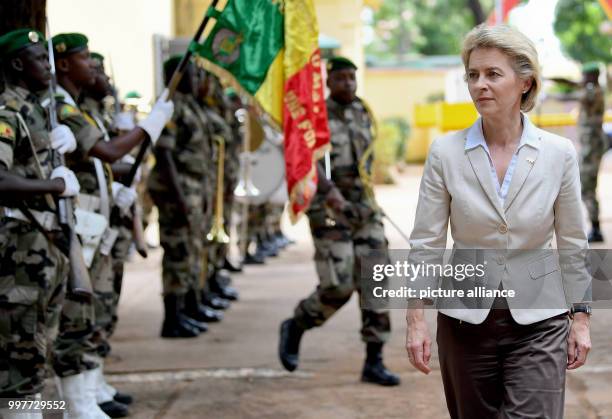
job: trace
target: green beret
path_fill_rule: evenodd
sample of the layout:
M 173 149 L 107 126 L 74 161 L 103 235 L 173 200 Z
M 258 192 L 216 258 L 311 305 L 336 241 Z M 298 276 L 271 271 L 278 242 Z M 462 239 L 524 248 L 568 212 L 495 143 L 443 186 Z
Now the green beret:
M 334 71 L 346 69 L 350 69 L 357 70 L 358 67 L 350 60 L 344 57 L 333 57 L 328 60 L 327 65 L 327 72 L 330 73 Z
M 28 28 L 24 28 L 15 30 L 14 30 L 5 34 L 0 37 L 0 56 L 8 55 L 27 47 L 45 41 L 44 36 L 38 31 Z
M 52 39 L 54 50 L 55 53 L 61 55 L 69 54 L 78 52 L 88 47 L 88 39 L 85 35 L 78 33 L 60 33 L 62 34 L 55 35 Z
M 163 64 L 163 68 L 164 74 L 168 74 L 170 71 L 174 71 L 178 66 L 178 65 L 183 57 L 183 55 L 181 54 L 177 54 L 172 56 L 166 60 Z
M 143 97 L 136 91 L 132 90 L 133 91 L 129 91 L 125 96 L 126 99 L 139 99 Z
M 104 57 L 102 54 L 95 52 L 91 52 L 90 54 L 90 58 L 97 62 L 100 65 L 104 65 Z
M 599 73 L 600 71 L 600 67 L 598 62 L 588 62 L 583 64 L 582 69 L 582 73 L 586 74 L 593 73 Z

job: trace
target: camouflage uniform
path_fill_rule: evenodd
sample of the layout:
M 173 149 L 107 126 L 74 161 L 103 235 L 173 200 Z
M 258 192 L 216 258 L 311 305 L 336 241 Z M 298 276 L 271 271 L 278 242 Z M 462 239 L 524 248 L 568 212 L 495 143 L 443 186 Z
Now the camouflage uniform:
M 603 155 L 608 148 L 607 139 L 602 129 L 604 110 L 604 95 L 601 87 L 592 83 L 588 83 L 584 88 L 580 96 L 580 111 L 578 123 L 578 133 L 581 146 L 580 158 L 580 177 L 582 185 L 582 198 L 586 206 L 591 223 L 599 223 L 599 204 L 596 196 L 597 180 L 600 163 Z
M 310 296 L 300 302 L 295 310 L 294 321 L 304 329 L 320 326 L 348 301 L 355 290 L 360 291 L 360 258 L 373 249 L 387 249 L 387 244 L 380 215 L 365 196 L 363 183 L 359 176 L 358 165 L 366 149 L 372 140 L 370 119 L 359 99 L 345 107 L 328 98 L 327 105 L 332 148 L 331 155 L 331 178 L 347 201 L 356 209 L 359 216 L 347 218 L 348 224 L 339 219 L 335 220 L 335 225 L 331 225 L 324 203 L 326 197 L 318 191 L 307 214 L 315 247 L 315 254 L 314 258 L 319 279 L 319 286 Z M 387 312 L 379 312 L 363 309 L 361 335 L 365 342 L 384 343 L 388 338 L 390 331 L 390 320 Z
M 159 214 L 160 240 L 164 253 L 162 262 L 163 294 L 185 295 L 190 289 L 195 288 L 201 272 L 201 267 L 203 208 L 203 184 L 206 167 L 205 158 L 210 154 L 208 149 L 209 139 L 205 116 L 192 96 L 176 92 L 174 98 L 175 110 L 171 121 L 164 130 L 157 144 L 170 150 L 178 172 L 180 182 L 189 210 L 189 225 L 184 225 L 184 216 L 176 203 L 176 195 L 168 187 L 169 180 L 164 175 L 165 169 L 156 164 L 151 173 L 148 183 L 149 192 L 158 209 Z
M 282 216 L 285 208 L 285 204 L 271 203 L 266 204 L 266 236 L 270 238 L 274 238 L 277 234 L 281 233 L 281 228 L 280 228 Z
M 0 207 L 0 397 L 11 398 L 40 393 L 43 385 L 50 346 L 57 333 L 69 267 L 67 258 L 30 222 L 2 216 L 3 211 Z M 47 179 L 53 169 L 53 152 L 50 145 L 48 124 L 46 114 L 35 95 L 22 88 L 9 85 L 0 97 L 0 106 L 4 107 L 0 112 L 0 168 L 30 179 Z M 55 207 L 44 196 L 38 196 L 22 204 L 32 211 L 54 213 Z M 57 225 L 49 229 L 50 234 L 59 238 L 61 231 Z M 27 132 L 19 121 L 18 113 L 27 127 Z M 33 154 L 32 146 L 36 151 L 36 158 Z
M 118 319 L 117 313 L 123 278 L 124 264 L 127 258 L 132 240 L 132 224 L 133 220 L 131 214 L 123 214 L 116 205 L 111 205 L 110 220 L 110 225 L 118 234 L 109 257 L 112 270 L 104 279 L 106 283 L 104 287 L 105 292 L 99 294 L 99 299 L 102 305 L 98 307 L 98 312 L 102 308 L 102 313 L 95 312 L 97 317 L 101 317 L 102 322 L 98 326 L 103 328 L 107 341 L 114 332 Z M 83 111 L 94 119 L 97 125 L 101 125 L 103 129 L 111 137 L 116 134 L 112 129 L 112 118 L 103 103 L 89 97 L 85 97 L 80 106 Z M 107 355 L 106 351 L 101 347 L 102 355 Z
M 110 256 L 101 254 L 98 248 L 91 266 L 88 270 L 94 290 L 94 297 L 92 303 L 71 299 L 69 293 L 63 308 L 60 326 L 60 333 L 54 345 L 54 369 L 58 376 L 63 377 L 79 374 L 85 370 L 97 367 L 95 363 L 85 358 L 84 355 L 106 353 L 109 348 L 104 332 L 104 326 L 112 319 L 106 308 L 108 300 L 112 298 L 112 268 Z M 77 149 L 66 157 L 66 165 L 74 171 L 81 186 L 81 200 L 84 194 L 100 198 L 100 193 L 94 165 L 88 155 L 92 147 L 99 141 L 104 140 L 104 133 L 97 127 L 95 122 L 91 117 L 79 109 L 67 92 L 57 88 L 64 97 L 57 100 L 58 118 L 61 123 L 67 125 L 73 133 L 77 142 Z M 112 193 L 110 189 L 111 174 L 109 165 L 103 164 L 104 169 L 110 203 L 112 203 Z M 96 208 L 88 208 L 98 213 L 102 212 L 100 206 Z

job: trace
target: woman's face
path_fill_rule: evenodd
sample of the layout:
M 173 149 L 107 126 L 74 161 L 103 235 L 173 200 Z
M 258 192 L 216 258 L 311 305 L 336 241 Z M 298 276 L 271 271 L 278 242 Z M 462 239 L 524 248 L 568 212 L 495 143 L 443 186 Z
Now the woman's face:
M 488 116 L 503 115 L 520 111 L 521 96 L 524 92 L 528 91 L 531 85 L 531 80 L 521 80 L 512 68 L 510 58 L 497 48 L 477 48 L 470 54 L 467 73 L 468 88 L 472 99 L 478 111 L 483 117 Z

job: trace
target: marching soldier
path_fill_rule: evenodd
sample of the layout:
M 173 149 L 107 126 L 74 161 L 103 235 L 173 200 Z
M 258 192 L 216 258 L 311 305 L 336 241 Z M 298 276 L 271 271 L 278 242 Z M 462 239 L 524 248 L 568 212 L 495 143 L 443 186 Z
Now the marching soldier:
M 172 101 L 166 101 L 167 92 L 158 100 L 149 116 L 131 131 L 108 140 L 90 115 L 83 112 L 77 103 L 84 89 L 95 84 L 95 75 L 89 53 L 87 36 L 76 33 L 54 35 L 53 44 L 58 80 L 57 93 L 62 97 L 57 100 L 57 112 L 60 122 L 68 126 L 78 141 L 76 150 L 68 156 L 67 165 L 75 171 L 82 188 L 79 198 L 79 209 L 89 222 L 85 224 L 91 228 L 83 238 L 85 242 L 84 250 L 94 291 L 93 304 L 67 299 L 62 311 L 59 336 L 54 346 L 54 368 L 61 381 L 63 395 L 67 402 L 68 413 L 78 417 L 106 417 L 95 401 L 101 373 L 99 358 L 109 347 L 106 334 L 107 326 L 113 320 L 106 301 L 112 298 L 112 261 L 109 254 L 117 234 L 107 230 L 112 202 L 112 175 L 107 164 L 115 162 L 148 137 L 154 144 L 172 113 L 173 107 Z
M 210 140 L 206 124 L 206 119 L 196 102 L 198 83 L 198 75 L 194 63 L 189 62 L 174 97 L 176 105 L 172 120 L 167 126 L 155 148 L 156 164 L 151 173 L 148 182 L 148 190 L 158 210 L 159 216 L 160 240 L 164 253 L 162 265 L 163 292 L 165 315 L 160 336 L 167 338 L 194 337 L 207 330 L 207 321 L 213 321 L 206 309 L 200 303 L 198 288 L 202 266 L 203 185 L 206 168 L 203 162 L 209 151 Z M 164 63 L 164 78 L 167 86 L 182 57 L 173 56 Z
M 602 126 L 605 109 L 604 104 L 604 93 L 598 81 L 600 71 L 597 63 L 588 63 L 583 66 L 583 78 L 582 89 L 579 95 L 580 107 L 578 122 L 578 134 L 581 147 L 580 156 L 580 177 L 582 185 L 582 198 L 586 206 L 592 227 L 588 237 L 588 242 L 600 242 L 604 240 L 601 232 L 599 218 L 599 204 L 596 196 L 597 180 L 600 163 L 603 155 L 609 147 L 608 142 Z
M 360 291 L 360 258 L 373 249 L 387 249 L 381 216 L 367 198 L 363 181 L 359 175 L 359 163 L 372 138 L 370 117 L 360 99 L 356 97 L 355 65 L 346 58 L 337 57 L 328 60 L 328 86 L 330 90 L 327 106 L 332 147 L 331 156 L 331 180 L 326 179 L 323 170 L 319 166 L 319 184 L 308 213 L 315 249 L 315 262 L 320 283 L 314 292 L 298 304 L 293 317 L 281 323 L 279 356 L 283 366 L 291 372 L 298 367 L 299 345 L 304 331 L 321 325 L 349 300 L 354 291 Z M 386 369 L 382 361 L 382 349 L 390 334 L 390 321 L 388 313 L 362 309 L 361 314 L 362 321 L 361 336 L 366 345 L 366 357 L 361 377 L 362 381 L 388 386 L 399 385 L 400 379 Z
M 67 257 L 60 250 L 62 234 L 55 211 L 57 197 L 70 197 L 78 194 L 80 186 L 73 172 L 63 166 L 54 167 L 53 154 L 70 152 L 76 148 L 76 140 L 68 128 L 62 124 L 51 131 L 46 113 L 40 102 L 39 93 L 48 88 L 50 80 L 50 67 L 42 33 L 29 29 L 19 29 L 0 36 L 0 54 L 6 87 L 0 98 L 0 230 L 0 354 L 0 398 L 41 397 L 49 348 L 57 332 L 69 268 Z M 2 409 L 4 418 L 20 418 L 23 413 Z M 41 413 L 28 416 L 42 418 Z

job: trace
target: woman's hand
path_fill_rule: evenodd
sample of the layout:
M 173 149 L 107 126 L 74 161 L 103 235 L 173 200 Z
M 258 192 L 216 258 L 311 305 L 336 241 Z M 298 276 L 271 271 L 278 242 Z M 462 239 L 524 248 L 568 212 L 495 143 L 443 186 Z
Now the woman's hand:
M 423 308 L 409 308 L 406 315 L 407 323 L 406 348 L 410 362 L 414 367 L 425 374 L 429 374 L 430 370 L 429 363 L 431 356 L 431 340 L 427 324 L 424 318 L 424 313 Z
M 575 313 L 570 328 L 568 340 L 568 354 L 567 369 L 569 370 L 576 369 L 585 364 L 588 353 L 591 349 L 590 328 L 590 320 L 588 314 L 584 313 Z

